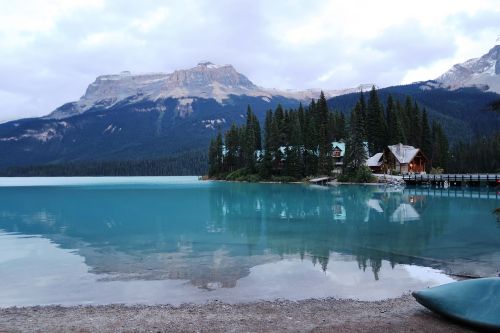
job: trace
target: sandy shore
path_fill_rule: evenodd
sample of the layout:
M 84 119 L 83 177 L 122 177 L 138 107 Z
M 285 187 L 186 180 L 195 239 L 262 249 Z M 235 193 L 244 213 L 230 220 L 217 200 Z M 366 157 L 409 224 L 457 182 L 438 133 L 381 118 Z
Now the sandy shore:
M 376 302 L 367 302 L 331 299 L 321 300 L 259 302 L 255 303 L 231 305 L 217 302 L 201 305 L 188 304 L 176 307 L 166 305 L 148 306 L 140 305 L 130 306 L 118 305 L 66 307 L 52 306 L 0 309 L 0 332 L 183 332 L 302 332 L 306 331 L 323 332 L 474 332 L 437 316 L 415 302 L 411 295 L 395 299 Z

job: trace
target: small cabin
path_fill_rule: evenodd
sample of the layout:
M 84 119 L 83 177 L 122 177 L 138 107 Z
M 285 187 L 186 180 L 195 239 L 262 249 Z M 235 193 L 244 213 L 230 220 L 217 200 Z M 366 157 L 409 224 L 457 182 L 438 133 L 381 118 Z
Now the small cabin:
M 418 148 L 400 143 L 386 147 L 383 153 L 383 169 L 402 174 L 411 173 L 420 173 L 425 172 L 428 159 L 419 148 Z
M 367 159 L 366 164 L 371 170 L 374 173 L 380 173 L 382 172 L 383 164 L 383 153 L 378 153 Z
M 332 147 L 332 151 L 331 154 L 333 162 L 334 168 L 333 172 L 336 173 L 341 173 L 344 160 L 346 146 L 344 142 L 333 142 L 331 143 Z
M 335 165 L 340 167 L 343 163 L 343 159 L 345 155 L 345 151 L 346 147 L 344 142 L 333 142 L 331 143 L 332 147 L 332 157 Z

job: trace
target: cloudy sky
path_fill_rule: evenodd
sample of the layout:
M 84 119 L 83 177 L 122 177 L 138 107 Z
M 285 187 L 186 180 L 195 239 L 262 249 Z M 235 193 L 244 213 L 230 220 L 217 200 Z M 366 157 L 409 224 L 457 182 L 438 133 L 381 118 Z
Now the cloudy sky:
M 96 76 L 128 70 L 135 72 L 170 72 L 176 69 L 194 67 L 201 59 L 220 64 L 232 64 L 255 83 L 265 87 L 288 88 L 316 88 L 331 89 L 357 86 L 362 83 L 373 83 L 384 86 L 435 78 L 454 64 L 486 53 L 494 44 L 500 34 L 500 0 L 363 1 L 293 0 L 285 1 L 247 0 L 183 0 L 179 1 L 135 0 L 0 0 L 0 121 L 46 114 L 65 102 L 77 100 Z

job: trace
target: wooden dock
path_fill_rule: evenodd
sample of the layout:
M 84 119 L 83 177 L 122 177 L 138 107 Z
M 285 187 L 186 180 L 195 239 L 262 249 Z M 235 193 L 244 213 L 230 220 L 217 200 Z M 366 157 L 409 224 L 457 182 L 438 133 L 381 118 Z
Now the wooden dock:
M 427 184 L 439 186 L 478 186 L 482 185 L 495 186 L 500 186 L 500 174 L 407 174 L 403 175 L 403 179 L 407 185 L 416 185 Z
M 333 179 L 332 177 L 324 176 L 325 177 L 313 178 L 315 179 L 310 179 L 309 182 L 310 183 L 318 185 L 325 185 Z

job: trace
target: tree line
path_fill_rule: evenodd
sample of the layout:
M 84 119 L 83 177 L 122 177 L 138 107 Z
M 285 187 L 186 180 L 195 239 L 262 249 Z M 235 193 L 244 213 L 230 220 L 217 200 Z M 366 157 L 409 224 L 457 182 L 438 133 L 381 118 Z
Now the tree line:
M 343 174 L 348 178 L 369 177 L 369 171 L 365 166 L 366 157 L 382 151 L 389 145 L 399 143 L 407 144 L 419 147 L 433 164 L 445 169 L 449 158 L 448 140 L 440 124 L 436 122 L 429 123 L 426 108 L 422 108 L 408 96 L 403 103 L 389 96 L 385 105 L 380 102 L 377 91 L 374 86 L 366 99 L 364 92 L 360 93 L 359 99 L 347 120 L 342 112 L 331 111 L 322 91 L 317 102 L 313 99 L 309 106 L 286 110 L 279 105 L 274 111 L 270 110 L 266 113 L 262 134 L 260 123 L 249 106 L 247 110 L 246 123 L 240 126 L 234 125 L 223 135 L 219 132 L 217 136 L 211 140 L 208 153 L 209 165 L 209 176 L 213 178 L 261 180 L 286 178 L 287 179 L 301 179 L 308 176 L 321 175 L 330 175 L 333 169 L 332 142 L 343 140 L 346 144 L 346 151 Z
M 483 137 L 478 137 L 469 142 L 460 142 L 453 147 L 450 152 L 449 171 L 451 173 L 483 173 L 487 172 L 496 173 L 500 173 L 500 133 L 497 132 L 496 134 L 490 137 L 482 136 Z
M 192 175 L 201 175 L 206 173 L 207 167 L 207 156 L 205 150 L 194 150 L 178 155 L 158 159 L 138 160 L 110 161 L 83 161 L 70 163 L 58 164 L 39 165 L 18 167 L 10 167 L 4 170 L 0 170 L 0 176 L 22 176 L 26 177 L 35 176 L 169 176 Z

